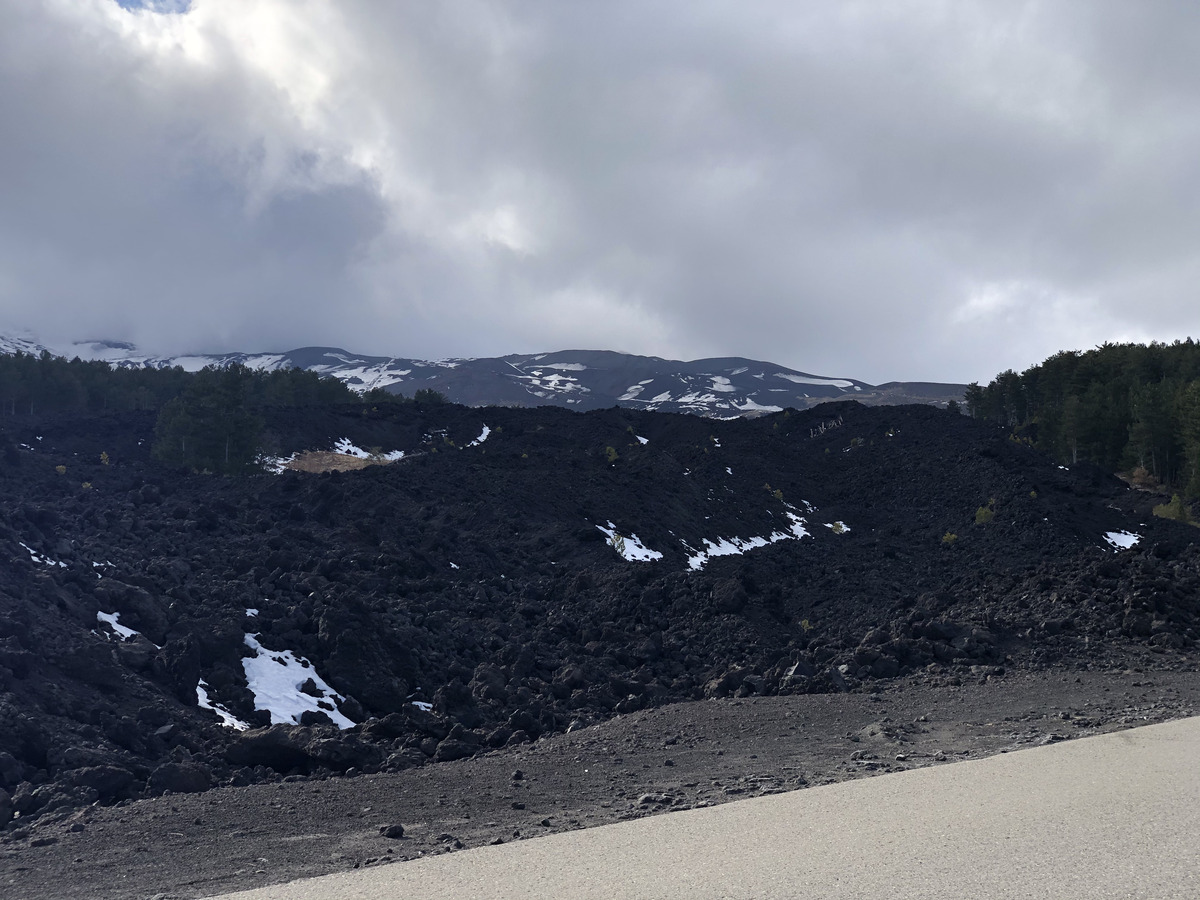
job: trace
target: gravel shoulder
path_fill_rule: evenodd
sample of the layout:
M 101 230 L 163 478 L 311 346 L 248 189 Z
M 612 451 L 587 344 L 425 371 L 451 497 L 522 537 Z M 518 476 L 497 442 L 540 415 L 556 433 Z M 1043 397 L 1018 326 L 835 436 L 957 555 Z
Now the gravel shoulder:
M 907 678 L 883 684 L 878 692 L 742 698 L 683 703 L 635 712 L 601 724 L 468 759 L 398 773 L 262 784 L 74 811 L 6 834 L 0 846 L 0 894 L 30 898 L 191 898 L 208 896 L 365 866 L 383 864 L 690 808 L 970 758 L 1194 715 L 1200 710 L 1200 675 L 1193 655 L 1175 654 L 1167 670 L 1051 670 L 963 680 Z M 403 837 L 386 837 L 388 827 L 402 825 Z

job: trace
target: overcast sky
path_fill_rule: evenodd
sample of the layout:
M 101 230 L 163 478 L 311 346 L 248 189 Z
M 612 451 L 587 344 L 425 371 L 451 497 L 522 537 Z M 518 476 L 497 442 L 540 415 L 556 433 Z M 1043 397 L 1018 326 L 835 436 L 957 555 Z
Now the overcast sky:
M 748 356 L 815 373 L 868 380 L 987 380 L 1004 367 L 1022 369 L 1057 351 L 1112 341 L 1200 337 L 1200 5 L 1191 0 L 911 0 L 780 2 L 489 0 L 0 0 L 0 332 L 31 331 L 46 342 L 98 337 L 133 341 L 149 352 L 272 350 L 327 343 L 366 353 L 428 358 L 583 348 L 612 349 L 666 357 Z

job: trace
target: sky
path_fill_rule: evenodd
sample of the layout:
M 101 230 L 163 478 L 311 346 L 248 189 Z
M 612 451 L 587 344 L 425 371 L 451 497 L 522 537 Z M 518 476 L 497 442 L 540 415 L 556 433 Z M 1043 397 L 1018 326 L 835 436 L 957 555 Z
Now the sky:
M 314 344 L 400 357 L 493 356 L 564 349 L 610 349 L 676 359 L 741 355 L 827 376 L 882 380 L 986 381 L 1005 368 L 1023 369 L 1058 351 L 1117 341 L 1200 339 L 1200 6 L 1189 0 L 845 0 L 649 0 L 437 0 L 0 0 L 0 334 L 31 334 L 45 341 L 125 339 L 152 353 L 284 350 Z

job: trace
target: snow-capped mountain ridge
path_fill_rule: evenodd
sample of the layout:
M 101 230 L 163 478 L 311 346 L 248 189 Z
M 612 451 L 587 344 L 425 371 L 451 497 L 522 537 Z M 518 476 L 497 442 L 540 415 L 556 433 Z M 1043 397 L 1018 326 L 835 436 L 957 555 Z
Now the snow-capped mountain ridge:
M 0 336 L 0 353 L 51 353 L 57 356 L 105 361 L 114 366 L 162 368 L 178 366 L 187 371 L 238 364 L 257 369 L 301 368 L 337 378 L 359 392 L 377 389 L 408 394 L 424 389 L 438 391 L 452 401 L 471 406 L 499 405 L 510 406 L 558 405 L 581 410 L 619 406 L 657 411 L 680 412 L 725 418 L 807 407 L 833 399 L 853 398 L 869 404 L 916 402 L 943 404 L 962 397 L 965 385 L 893 382 L 878 386 L 854 379 L 819 376 L 767 362 L 735 357 L 680 361 L 601 350 L 570 350 L 493 358 L 454 358 L 431 360 L 362 355 L 334 347 L 305 347 L 278 353 L 235 353 L 158 356 L 141 353 L 134 345 L 116 341 L 87 341 L 63 347 L 45 347 L 30 339 Z

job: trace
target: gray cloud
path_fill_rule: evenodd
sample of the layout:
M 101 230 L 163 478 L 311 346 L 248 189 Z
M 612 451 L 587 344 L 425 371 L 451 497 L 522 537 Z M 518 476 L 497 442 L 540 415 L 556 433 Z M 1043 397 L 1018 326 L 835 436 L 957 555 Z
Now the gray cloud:
M 663 356 L 750 355 L 821 373 L 867 379 L 985 380 L 1001 368 L 1026 366 L 1057 350 L 1113 340 L 1198 336 L 1200 100 L 1200 12 L 1181 2 L 985 2 L 653 4 L 286 2 L 282 0 L 195 0 L 191 3 L 56 2 L 0 5 L 0 80 L 0 117 L 10 138 L 0 143 L 0 315 L 49 338 L 116 336 L 159 350 L 277 349 L 318 342 L 401 356 L 474 355 L 597 345 Z

